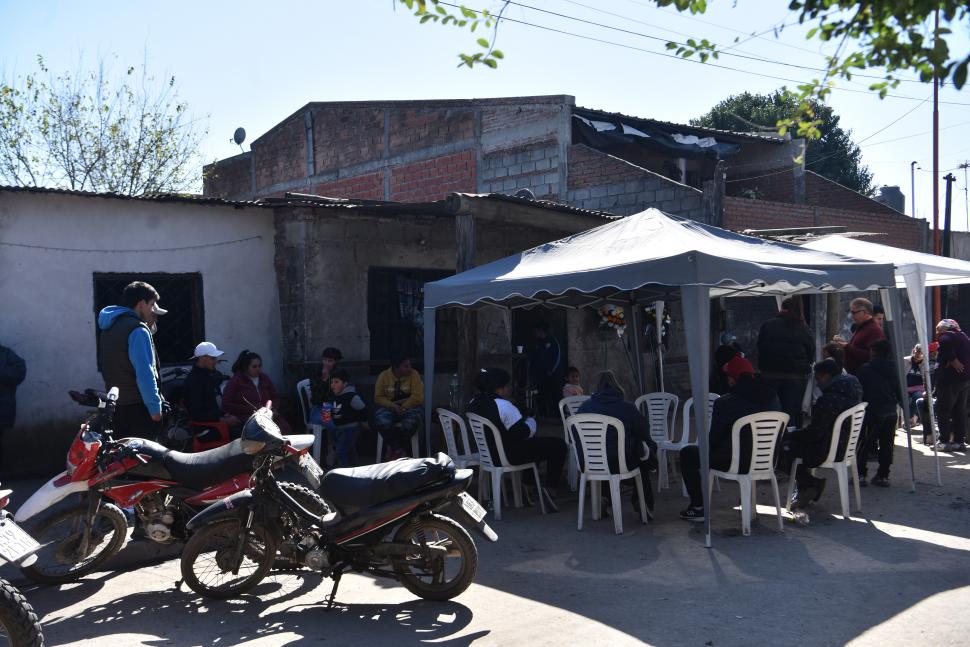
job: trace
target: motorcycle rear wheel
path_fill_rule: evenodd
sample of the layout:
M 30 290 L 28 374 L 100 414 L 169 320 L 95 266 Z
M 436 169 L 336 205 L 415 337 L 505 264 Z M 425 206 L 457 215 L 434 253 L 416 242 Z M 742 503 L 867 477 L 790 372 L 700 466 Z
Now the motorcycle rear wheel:
M 226 599 L 238 596 L 252 589 L 266 576 L 273 564 L 277 551 L 277 542 L 273 534 L 266 527 L 257 524 L 252 526 L 247 534 L 246 544 L 243 548 L 243 558 L 237 573 L 233 575 L 232 570 L 239 557 L 238 553 L 239 541 L 244 529 L 241 520 L 229 518 L 213 522 L 192 535 L 182 552 L 181 571 L 184 580 L 192 590 L 203 596 L 218 599 Z
M 0 643 L 4 640 L 12 647 L 43 647 L 44 639 L 39 619 L 31 606 L 17 588 L 5 580 L 0 579 L 0 629 L 3 633 L 0 637 Z
M 111 503 L 102 503 L 98 509 L 85 556 L 79 553 L 85 519 L 88 513 L 88 507 L 86 503 L 47 516 L 28 529 L 29 534 L 43 546 L 36 554 L 37 560 L 31 565 L 21 569 L 25 576 L 36 582 L 44 584 L 60 584 L 74 581 L 96 570 L 118 552 L 124 544 L 127 534 L 127 520 L 121 509 Z
M 402 585 L 412 593 L 424 599 L 439 601 L 449 600 L 461 594 L 472 582 L 477 572 L 478 553 L 474 541 L 465 528 L 450 518 L 435 514 L 428 514 L 405 523 L 395 535 L 394 541 L 410 543 L 422 546 L 438 546 L 447 549 L 446 556 L 428 561 L 418 554 L 408 555 L 403 559 L 397 558 L 392 560 L 393 568 L 400 578 Z

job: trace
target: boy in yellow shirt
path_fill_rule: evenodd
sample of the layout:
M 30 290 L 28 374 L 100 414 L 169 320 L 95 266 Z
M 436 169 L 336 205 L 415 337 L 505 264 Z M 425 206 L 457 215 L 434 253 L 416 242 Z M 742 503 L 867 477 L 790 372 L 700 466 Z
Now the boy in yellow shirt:
M 373 419 L 374 427 L 381 435 L 387 448 L 387 460 L 392 460 L 407 455 L 412 437 L 423 425 L 424 385 L 418 372 L 412 369 L 410 358 L 398 356 L 392 358 L 390 367 L 382 372 L 378 377 L 375 387 L 374 401 L 376 408 Z

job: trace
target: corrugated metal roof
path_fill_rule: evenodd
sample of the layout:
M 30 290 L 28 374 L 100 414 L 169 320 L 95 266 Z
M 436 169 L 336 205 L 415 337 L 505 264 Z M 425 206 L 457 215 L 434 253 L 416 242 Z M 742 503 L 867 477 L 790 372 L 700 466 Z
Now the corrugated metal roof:
M 256 206 L 262 206 L 261 203 L 250 201 L 237 201 L 197 194 L 178 194 L 172 193 L 140 195 L 136 196 L 109 192 L 99 192 L 47 187 L 31 187 L 9 186 L 0 185 L 0 192 L 67 195 L 96 198 L 127 200 L 133 200 L 162 203 L 178 203 L 206 205 L 231 206 L 237 208 Z
M 789 138 L 776 135 L 730 131 L 702 127 L 628 115 L 621 113 L 577 106 L 577 109 L 596 113 L 606 118 L 623 119 L 648 123 L 673 130 L 707 134 L 707 135 L 760 141 L 765 143 L 782 144 L 787 142 Z

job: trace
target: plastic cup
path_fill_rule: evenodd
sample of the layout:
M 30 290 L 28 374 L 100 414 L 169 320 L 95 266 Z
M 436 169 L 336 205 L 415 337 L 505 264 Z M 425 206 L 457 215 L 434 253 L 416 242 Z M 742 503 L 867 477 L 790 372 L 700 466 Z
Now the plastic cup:
M 522 354 L 523 352 L 523 346 L 519 345 L 520 346 L 516 346 L 516 350 L 517 354 Z

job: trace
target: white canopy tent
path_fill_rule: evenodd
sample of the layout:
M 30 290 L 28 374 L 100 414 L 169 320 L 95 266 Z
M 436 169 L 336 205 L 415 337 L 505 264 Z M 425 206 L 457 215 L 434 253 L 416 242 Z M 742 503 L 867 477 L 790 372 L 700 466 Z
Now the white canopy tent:
M 877 289 L 896 285 L 892 266 L 741 235 L 651 209 L 425 285 L 425 375 L 434 375 L 435 347 L 435 310 L 440 307 L 484 308 L 492 305 L 508 309 L 538 305 L 578 308 L 611 302 L 633 304 L 633 330 L 637 330 L 639 306 L 679 297 L 682 302 L 686 336 L 690 339 L 689 366 L 692 394 L 696 401 L 707 400 L 710 347 L 710 298 L 715 297 L 799 294 Z M 706 434 L 699 435 L 705 510 L 709 510 L 707 487 L 709 461 Z M 707 407 L 694 407 L 696 428 L 706 428 Z M 426 398 L 426 434 L 430 446 L 432 403 Z M 897 313 L 896 300 L 890 297 L 886 313 Z M 707 546 L 711 541 L 709 513 L 705 525 Z
M 917 335 L 921 346 L 928 354 L 929 326 L 926 304 L 926 288 L 931 287 L 970 283 L 970 262 L 917 252 L 837 235 L 831 235 L 806 243 L 803 247 L 840 254 L 881 263 L 893 263 L 895 270 L 896 288 L 905 289 L 916 321 Z M 928 361 L 924 361 L 922 369 L 924 384 L 927 392 L 932 392 Z M 934 442 L 934 453 L 936 457 L 936 472 L 938 485 L 942 485 L 941 471 L 938 454 Z M 935 428 L 935 419 L 932 398 L 927 398 L 929 410 L 929 422 Z M 911 451 L 912 443 L 911 436 L 909 442 Z M 904 349 L 897 348 L 899 354 Z

